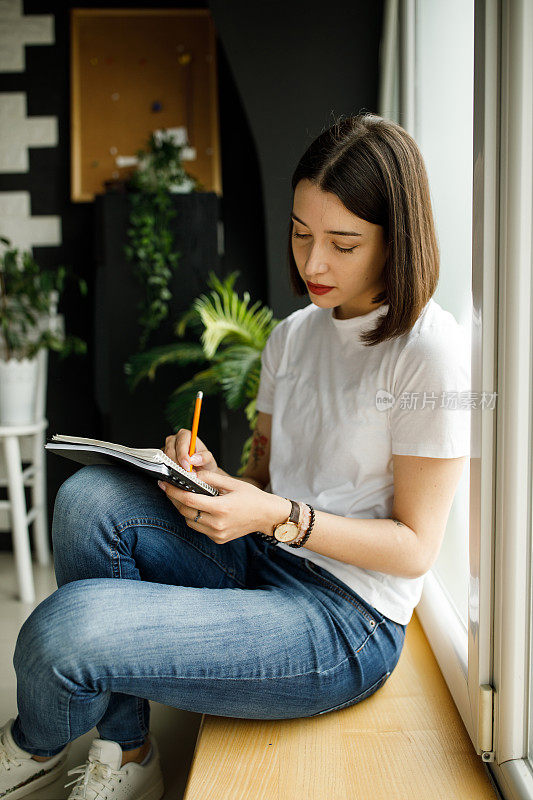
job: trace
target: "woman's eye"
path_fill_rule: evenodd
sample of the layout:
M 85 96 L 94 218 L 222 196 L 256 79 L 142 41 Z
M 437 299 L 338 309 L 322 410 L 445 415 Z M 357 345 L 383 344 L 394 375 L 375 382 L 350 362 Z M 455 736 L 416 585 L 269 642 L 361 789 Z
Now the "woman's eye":
M 340 248 L 337 244 L 333 243 L 334 248 L 339 252 L 344 253 L 348 253 L 352 252 L 358 246 L 356 245 L 350 248 Z M 293 237 L 301 239 L 306 238 L 311 235 L 307 234 L 304 234 L 293 232 Z
M 350 248 L 344 249 L 346 248 L 341 248 L 334 243 L 333 243 L 336 250 L 343 253 L 349 253 L 353 251 L 357 246 L 354 246 Z

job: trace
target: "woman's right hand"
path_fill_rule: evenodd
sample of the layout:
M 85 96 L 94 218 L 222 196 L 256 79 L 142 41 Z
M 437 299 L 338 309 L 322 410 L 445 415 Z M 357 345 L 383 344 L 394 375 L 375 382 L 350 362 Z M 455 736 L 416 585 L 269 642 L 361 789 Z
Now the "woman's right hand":
M 199 437 L 196 437 L 195 452 L 193 456 L 189 456 L 189 448 L 191 440 L 191 430 L 181 428 L 177 433 L 166 437 L 165 444 L 163 451 L 166 455 L 181 466 L 188 471 L 190 463 L 194 468 L 215 472 L 219 469 L 216 460 Z

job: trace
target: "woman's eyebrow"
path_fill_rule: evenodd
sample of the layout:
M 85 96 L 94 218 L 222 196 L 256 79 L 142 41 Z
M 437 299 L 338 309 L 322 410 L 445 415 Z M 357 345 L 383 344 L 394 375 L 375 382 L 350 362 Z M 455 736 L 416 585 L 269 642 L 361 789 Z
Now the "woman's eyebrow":
M 362 236 L 362 233 L 342 231 L 329 230 L 325 231 L 325 233 L 336 235 L 347 236 Z M 291 212 L 291 217 L 302 224 L 308 227 L 307 224 L 297 217 L 295 214 Z

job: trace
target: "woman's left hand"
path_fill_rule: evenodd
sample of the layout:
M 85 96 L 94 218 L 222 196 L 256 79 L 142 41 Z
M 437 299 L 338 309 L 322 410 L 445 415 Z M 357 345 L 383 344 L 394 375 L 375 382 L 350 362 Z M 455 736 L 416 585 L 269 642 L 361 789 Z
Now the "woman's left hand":
M 195 472 L 198 477 L 219 490 L 219 495 L 214 497 L 184 490 L 170 483 L 158 482 L 172 503 L 183 516 L 189 527 L 207 535 L 215 543 L 222 544 L 241 537 L 255 531 L 271 532 L 274 522 L 269 523 L 276 506 L 275 500 L 280 500 L 277 496 L 270 494 L 247 482 L 231 477 L 202 469 Z M 197 522 L 193 521 L 198 511 L 202 512 Z

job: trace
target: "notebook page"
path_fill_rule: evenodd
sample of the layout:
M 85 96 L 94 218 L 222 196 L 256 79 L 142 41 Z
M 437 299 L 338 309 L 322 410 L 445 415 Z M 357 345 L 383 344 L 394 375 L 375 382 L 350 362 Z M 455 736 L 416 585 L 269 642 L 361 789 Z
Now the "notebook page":
M 58 434 L 54 434 L 52 438 L 55 441 L 63 441 L 75 444 L 88 444 L 103 447 L 130 455 L 156 463 L 167 463 L 164 459 L 162 450 L 154 448 L 133 448 L 101 440 L 83 437 L 78 437 Z

